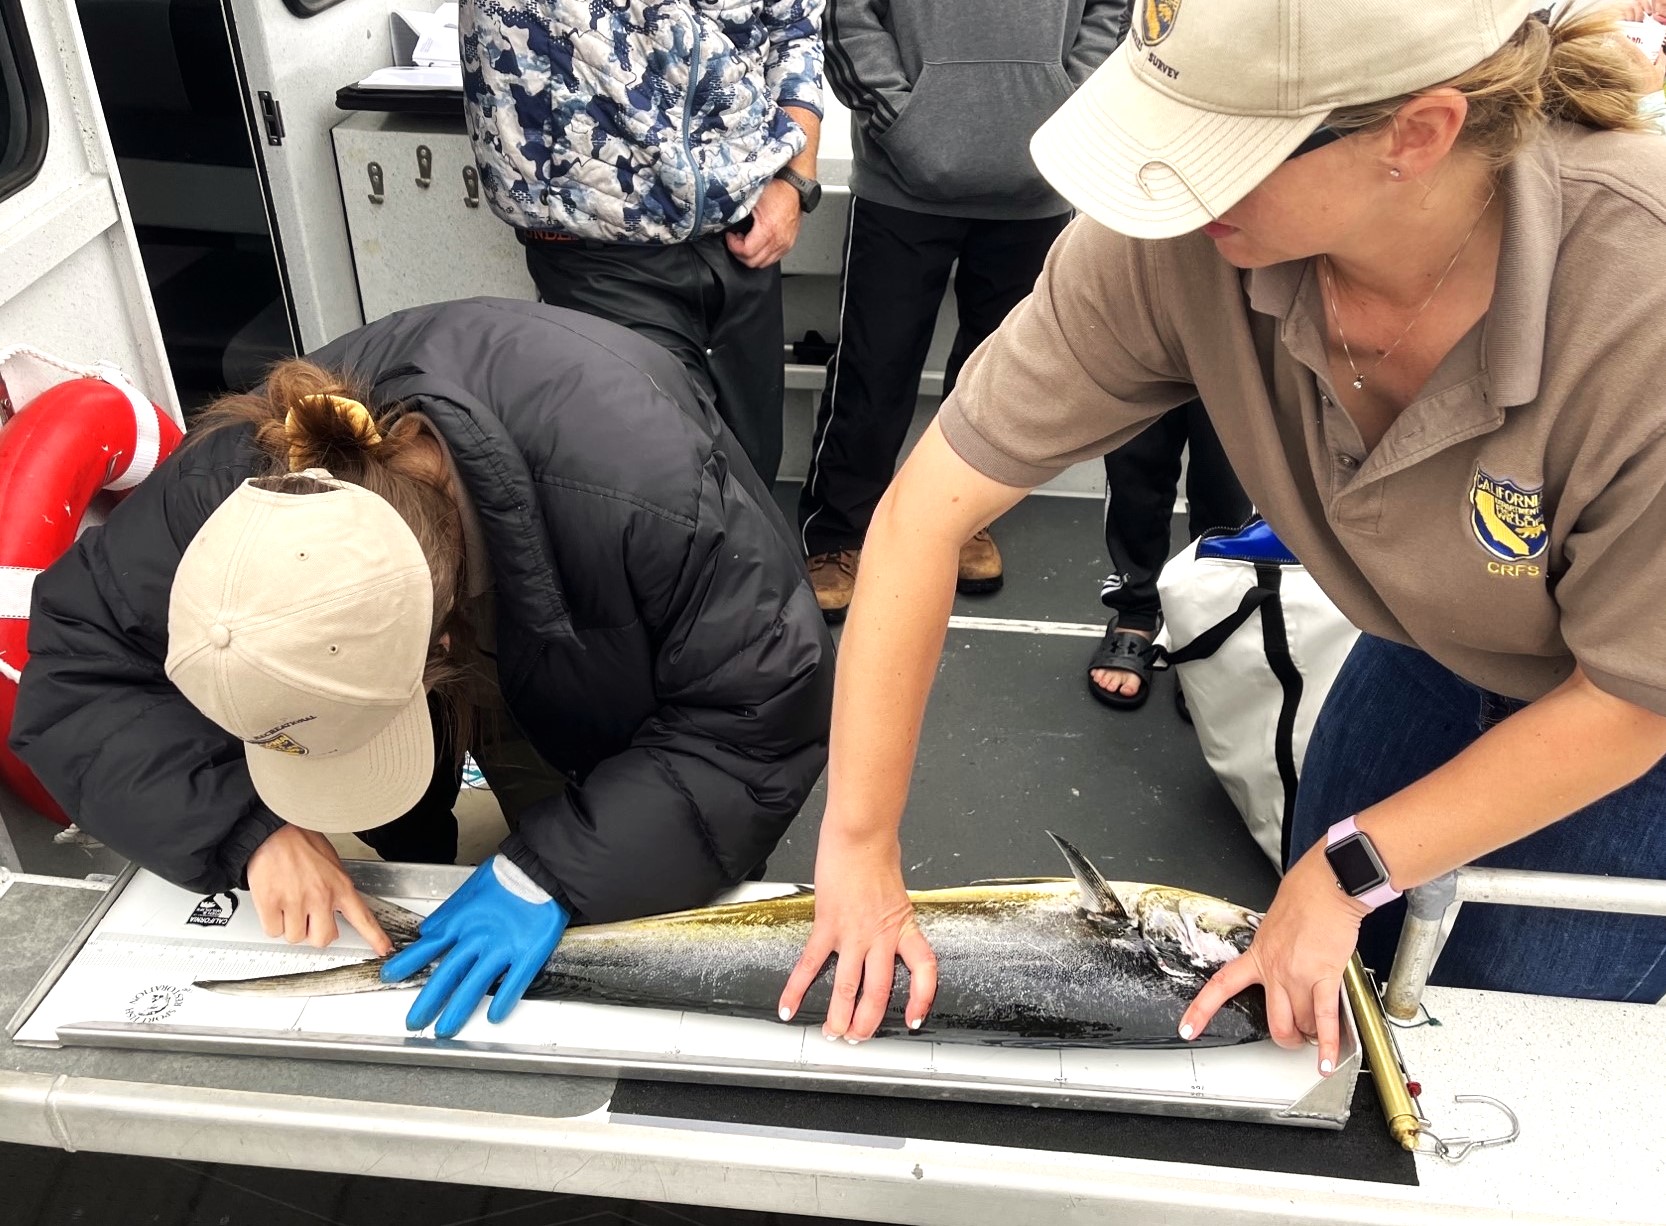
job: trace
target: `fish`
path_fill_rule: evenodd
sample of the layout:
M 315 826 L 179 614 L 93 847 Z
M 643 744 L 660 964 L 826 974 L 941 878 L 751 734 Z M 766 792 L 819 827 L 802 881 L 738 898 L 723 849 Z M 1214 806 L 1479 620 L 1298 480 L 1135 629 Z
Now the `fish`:
M 917 920 L 938 960 L 939 985 L 928 1018 L 914 1031 L 903 1020 L 909 977 L 900 960 L 884 1022 L 876 1034 L 1003 1047 L 1153 1048 L 1242 1044 L 1268 1039 L 1264 996 L 1258 985 L 1237 994 L 1189 1044 L 1176 1033 L 1179 1016 L 1212 974 L 1248 948 L 1262 917 L 1221 899 L 1170 886 L 1107 880 L 1076 847 L 1049 832 L 1072 870 L 1072 877 L 1005 879 L 910 893 Z M 779 994 L 808 941 L 814 917 L 814 892 L 801 885 L 780 896 L 727 903 L 627 921 L 571 927 L 525 997 L 688 1011 L 778 1022 Z M 328 969 L 239 980 L 200 980 L 195 987 L 236 995 L 313 996 L 415 987 L 423 977 L 388 985 L 379 978 L 383 957 Z M 423 917 L 380 899 L 366 899 L 397 949 L 414 940 Z M 836 958 L 830 958 L 799 1009 L 801 1025 L 820 1022 L 830 1002 Z

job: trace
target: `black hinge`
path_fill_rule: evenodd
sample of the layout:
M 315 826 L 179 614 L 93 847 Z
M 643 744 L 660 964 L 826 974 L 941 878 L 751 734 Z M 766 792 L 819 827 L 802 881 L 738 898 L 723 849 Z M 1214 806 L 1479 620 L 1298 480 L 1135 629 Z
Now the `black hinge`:
M 258 96 L 267 140 L 270 145 L 281 145 L 285 133 L 280 105 L 269 91 L 259 91 Z

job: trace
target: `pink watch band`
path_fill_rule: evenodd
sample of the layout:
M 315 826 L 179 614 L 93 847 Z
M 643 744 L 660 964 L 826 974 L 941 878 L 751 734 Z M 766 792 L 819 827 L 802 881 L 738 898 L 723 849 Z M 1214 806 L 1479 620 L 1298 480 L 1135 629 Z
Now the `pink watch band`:
M 1402 891 L 1394 888 L 1390 881 L 1386 881 L 1355 898 L 1373 910 L 1402 896 Z M 1363 834 L 1358 829 L 1354 816 L 1350 816 L 1329 828 L 1326 838 L 1326 848 L 1333 846 L 1341 840 L 1355 834 Z M 1383 865 L 1385 872 L 1388 866 Z

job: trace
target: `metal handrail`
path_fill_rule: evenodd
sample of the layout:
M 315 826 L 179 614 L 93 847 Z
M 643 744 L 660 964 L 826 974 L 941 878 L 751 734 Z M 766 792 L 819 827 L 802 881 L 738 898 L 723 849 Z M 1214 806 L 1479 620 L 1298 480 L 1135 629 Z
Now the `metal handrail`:
M 1440 951 L 1443 923 L 1450 908 L 1471 902 L 1666 916 L 1666 881 L 1466 866 L 1407 892 L 1408 911 L 1382 1001 L 1389 1016 L 1405 1021 L 1413 1019 Z

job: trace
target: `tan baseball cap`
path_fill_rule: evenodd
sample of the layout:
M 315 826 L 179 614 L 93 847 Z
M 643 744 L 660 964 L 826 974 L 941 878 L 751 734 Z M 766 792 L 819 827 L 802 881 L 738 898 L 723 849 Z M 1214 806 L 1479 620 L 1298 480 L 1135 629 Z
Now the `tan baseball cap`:
M 411 810 L 432 782 L 435 749 L 423 675 L 432 635 L 433 594 L 430 568 L 415 535 L 389 503 L 363 488 L 336 480 L 324 469 L 299 474 L 331 487 L 318 493 L 281 492 L 247 480 L 210 516 L 185 551 L 171 587 L 166 675 L 213 722 L 245 742 L 250 777 L 261 799 L 278 815 L 296 826 L 332 833 L 371 829 Z
M 1393 0 L 1372 4 L 1344 0 L 1134 0 L 1129 37 L 1035 134 L 1030 151 L 1043 176 L 1075 207 L 1109 228 L 1135 238 L 1165 238 L 1187 233 L 1217 218 L 1260 183 L 1338 108 L 1382 101 L 1450 80 L 1500 49 L 1545 0 Z

